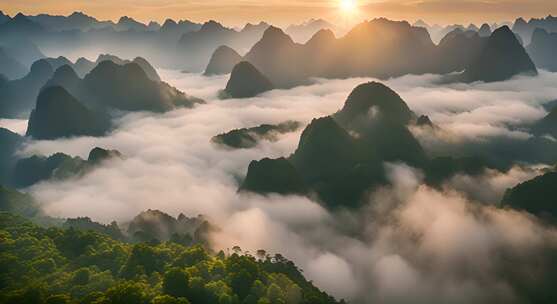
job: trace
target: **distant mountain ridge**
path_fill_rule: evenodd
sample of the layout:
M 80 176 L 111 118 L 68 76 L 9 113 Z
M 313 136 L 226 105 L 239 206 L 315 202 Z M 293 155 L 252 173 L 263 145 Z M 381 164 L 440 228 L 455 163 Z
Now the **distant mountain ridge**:
M 458 81 L 496 81 L 505 80 L 519 74 L 536 75 L 537 71 L 528 55 L 514 33 L 506 26 L 500 27 L 488 37 L 481 37 L 477 31 L 456 29 L 445 36 L 437 46 L 432 42 L 428 33 L 424 28 L 412 26 L 406 22 L 396 22 L 385 19 L 375 19 L 357 26 L 344 36 L 337 39 L 330 30 L 320 30 L 305 44 L 296 43 L 280 29 L 271 26 L 262 37 L 242 59 L 250 62 L 278 88 L 288 88 L 308 83 L 311 77 L 337 78 L 358 77 L 373 77 L 383 79 L 410 74 L 438 74 L 457 73 L 468 70 Z M 480 60 L 486 60 L 495 70 L 488 69 L 475 71 L 473 67 L 481 65 Z M 485 72 L 485 77 L 479 75 Z
M 555 55 L 557 51 L 557 31 L 551 33 L 544 29 L 540 28 L 536 28 L 532 36 L 532 40 L 530 44 L 527 48 L 527 51 L 538 68 L 545 69 L 553 72 L 557 72 L 557 59 Z
M 190 107 L 203 101 L 197 98 L 189 96 L 161 81 L 155 69 L 144 59 L 139 57 L 131 61 L 120 59 L 114 55 L 100 55 L 95 63 L 82 58 L 74 64 L 64 57 L 42 59 L 34 63 L 30 72 L 23 78 L 4 83 L 0 92 L 0 117 L 24 117 L 29 114 L 33 107 L 41 89 L 51 86 L 62 86 L 81 102 L 92 108 L 104 110 L 112 108 L 127 111 L 148 111 L 163 112 L 181 106 Z M 80 75 L 76 74 L 75 68 L 80 71 Z
M 479 81 L 490 82 L 507 80 L 519 74 L 537 75 L 537 70 L 535 65 L 530 58 L 526 51 L 516 38 L 515 34 L 505 25 L 493 32 L 482 51 L 479 54 L 467 67 L 463 75 L 463 81 L 470 82 Z
M 543 29 L 549 33 L 553 33 L 557 32 L 557 17 L 549 15 L 544 18 L 533 18 L 528 21 L 522 18 L 517 18 L 514 23 L 512 30 L 520 36 L 526 45 L 530 44 L 534 31 L 538 28 Z
M 255 25 L 246 25 L 242 30 L 238 31 L 226 27 L 215 21 L 212 20 L 207 22 L 197 31 L 187 33 L 182 36 L 178 43 L 178 51 L 189 55 L 189 59 L 185 68 L 192 71 L 202 71 L 206 68 L 207 64 L 210 60 L 211 56 L 219 46 L 225 45 L 233 49 L 241 52 L 249 48 L 261 38 L 264 32 L 269 26 L 266 22 Z

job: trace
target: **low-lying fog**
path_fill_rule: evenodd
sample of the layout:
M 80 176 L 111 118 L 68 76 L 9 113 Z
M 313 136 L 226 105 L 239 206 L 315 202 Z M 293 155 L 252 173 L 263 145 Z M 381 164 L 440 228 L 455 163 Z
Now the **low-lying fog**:
M 504 190 L 536 175 L 534 168 L 518 167 L 505 174 L 490 172 L 481 177 L 457 176 L 440 192 L 421 185 L 421 173 L 402 164 L 386 164 L 394 186 L 379 190 L 370 197 L 370 205 L 356 213 L 344 212 L 333 215 L 307 198 L 237 194 L 238 183 L 243 177 L 251 160 L 289 155 L 296 148 L 301 131 L 284 135 L 276 142 L 262 142 L 257 148 L 248 150 L 224 150 L 209 141 L 215 135 L 232 129 L 293 120 L 308 123 L 314 118 L 331 114 L 341 108 L 351 90 L 357 85 L 371 79 L 317 80 L 314 85 L 285 90 L 275 90 L 255 98 L 244 100 L 217 100 L 218 90 L 224 88 L 228 77 L 205 77 L 160 69 L 161 77 L 171 84 L 209 102 L 192 109 L 182 109 L 164 114 L 137 113 L 125 115 L 118 120 L 118 129 L 105 138 L 78 138 L 66 140 L 31 142 L 22 154 L 63 152 L 84 157 L 95 146 L 119 150 L 126 156 L 126 160 L 115 160 L 77 180 L 39 184 L 29 189 L 51 216 L 68 217 L 88 216 L 102 222 L 117 220 L 124 222 L 145 209 L 159 209 L 175 216 L 181 212 L 191 216 L 205 213 L 221 230 L 213 234 L 213 245 L 217 250 L 238 245 L 251 252 L 262 248 L 272 253 L 277 252 L 295 261 L 309 279 L 338 298 L 344 298 L 356 303 L 470 303 L 521 302 L 514 293 L 515 278 L 504 273 L 509 267 L 518 271 L 528 268 L 546 248 L 557 246 L 557 232 L 545 227 L 525 214 L 495 208 Z M 557 73 L 541 72 L 537 78 L 518 78 L 504 83 L 437 85 L 438 76 L 404 76 L 385 83 L 400 94 L 414 112 L 428 115 L 443 130 L 444 134 L 432 140 L 428 134 L 417 134 L 427 149 L 436 149 L 444 145 L 483 142 L 495 137 L 528 138 L 521 126 L 543 117 L 546 113 L 540 105 L 557 98 Z M 473 192 L 489 203 L 470 202 L 465 192 Z M 4 127 L 21 129 L 21 122 L 0 122 Z

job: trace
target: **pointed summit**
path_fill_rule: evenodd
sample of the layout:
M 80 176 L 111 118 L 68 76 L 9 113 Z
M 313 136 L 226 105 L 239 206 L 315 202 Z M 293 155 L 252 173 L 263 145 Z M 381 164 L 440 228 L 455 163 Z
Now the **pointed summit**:
M 136 63 L 137 64 L 143 69 L 146 74 L 151 80 L 160 82 L 162 80 L 161 79 L 156 70 L 147 60 L 142 57 L 136 57 L 132 62 Z
M 36 139 L 53 139 L 66 137 L 87 135 L 92 136 L 99 136 L 104 134 L 109 128 L 109 124 L 107 120 L 86 108 L 63 88 L 58 86 L 45 88 L 39 95 L 35 109 L 31 114 L 28 125 L 27 136 L 31 136 Z
M 4 14 L 3 11 L 0 10 L 0 25 L 10 20 L 11 18 L 7 15 Z
M 318 47 L 322 47 L 330 45 L 336 41 L 336 39 L 335 35 L 332 30 L 328 29 L 321 29 L 312 36 L 312 37 L 305 45 L 311 48 Z
M 478 33 L 480 36 L 481 37 L 487 37 L 491 36 L 492 32 L 492 30 L 488 23 L 484 23 L 480 28 L 478 31 Z
M 269 26 L 265 31 L 262 38 L 260 42 L 261 42 L 268 45 L 280 46 L 284 44 L 293 44 L 294 42 L 291 38 L 291 37 L 284 33 L 281 29 L 274 26 Z
M 248 23 L 242 28 L 241 32 L 259 31 L 263 31 L 265 30 L 270 26 L 268 23 L 264 22 L 260 22 L 259 24 L 254 24 Z
M 472 82 L 479 81 L 488 82 L 503 81 L 520 74 L 537 75 L 537 70 L 534 64 L 525 50 L 509 27 L 503 26 L 493 32 L 488 41 L 486 46 L 480 54 L 478 58 L 469 65 L 463 75 L 464 82 Z
M 22 13 L 18 13 L 15 17 L 7 21 L 0 27 L 1 31 L 6 31 L 12 34 L 36 34 L 43 30 L 42 26 L 35 22 L 34 22 Z
M 63 65 L 55 71 L 51 79 L 47 82 L 43 88 L 46 88 L 54 86 L 62 86 L 67 90 L 71 92 L 75 92 L 78 88 L 77 88 L 81 79 L 80 79 L 76 73 L 70 65 Z
M 50 75 L 54 72 L 52 67 L 47 60 L 43 59 L 39 60 L 38 60 L 32 64 L 30 71 L 31 78 L 32 77 L 36 77 L 40 75 Z
M 215 75 L 229 74 L 238 63 L 242 61 L 242 57 L 233 49 L 227 46 L 219 46 L 215 51 L 212 56 L 206 69 L 204 75 L 208 76 Z
M 213 20 L 211 20 L 203 24 L 200 30 L 202 32 L 214 32 L 226 29 L 223 25 Z
M 112 108 L 127 111 L 141 111 L 164 112 L 175 108 L 179 106 L 191 107 L 195 104 L 204 102 L 202 100 L 188 96 L 182 92 L 164 82 L 154 81 L 149 78 L 144 70 L 135 62 L 120 65 L 108 60 L 100 62 L 83 80 L 83 84 L 86 91 L 83 97 L 88 99 L 88 104 L 94 104 L 104 108 Z
M 233 69 L 229 80 L 226 87 L 225 92 L 233 98 L 249 98 L 270 90 L 274 88 L 269 79 L 250 63 L 246 61 L 244 61 L 237 64 Z
M 412 113 L 407 105 L 398 94 L 388 87 L 381 83 L 377 82 L 369 82 L 358 86 L 351 92 L 343 108 L 336 114 L 336 118 L 344 124 L 362 118 L 366 119 L 375 118 L 380 118 L 386 121 L 404 125 L 408 123 L 412 117 Z

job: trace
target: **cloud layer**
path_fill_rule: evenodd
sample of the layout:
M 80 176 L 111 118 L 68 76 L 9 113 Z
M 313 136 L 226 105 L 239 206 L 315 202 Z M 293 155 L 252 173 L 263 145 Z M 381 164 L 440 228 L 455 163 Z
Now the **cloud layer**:
M 48 214 L 64 217 L 89 216 L 98 221 L 108 222 L 114 219 L 124 222 L 145 209 L 159 209 L 171 214 L 206 215 L 221 229 L 212 236 L 214 248 L 230 248 L 236 244 L 251 252 L 262 248 L 270 252 L 279 252 L 297 263 L 309 279 L 334 295 L 358 303 L 432 303 L 521 303 L 529 286 L 507 270 L 516 267 L 517 273 L 532 271 L 533 278 L 543 278 L 544 272 L 535 272 L 534 258 L 544 261 L 544 254 L 554 251 L 557 244 L 555 230 L 545 227 L 528 215 L 495 208 L 504 190 L 539 173 L 532 166 L 517 166 L 505 173 L 487 171 L 480 177 L 456 176 L 440 191 L 422 186 L 421 173 L 403 164 L 385 164 L 394 186 L 376 190 L 369 198 L 369 204 L 357 212 L 339 211 L 333 214 L 306 198 L 239 194 L 235 191 L 251 160 L 289 155 L 297 147 L 300 131 L 282 136 L 278 142 L 264 142 L 250 150 L 222 150 L 210 142 L 212 136 L 232 129 L 293 120 L 307 123 L 313 118 L 331 114 L 340 109 L 351 90 L 357 85 L 370 79 L 318 80 L 313 85 L 286 90 L 277 90 L 246 100 L 217 100 L 216 95 L 225 85 L 227 77 L 204 77 L 172 71 L 159 71 L 165 80 L 191 94 L 208 100 L 207 104 L 163 114 L 133 113 L 117 119 L 118 129 L 106 137 L 31 142 L 21 154 L 64 152 L 85 157 L 94 146 L 120 150 L 127 158 L 115 160 L 79 179 L 53 183 L 44 182 L 28 190 L 43 203 Z M 407 76 L 386 82 L 400 94 L 416 114 L 426 114 L 444 130 L 446 137 L 425 135 L 420 139 L 437 143 L 425 146 L 432 152 L 439 146 L 487 141 L 503 136 L 514 138 L 529 137 L 518 128 L 547 114 L 539 105 L 557 98 L 557 74 L 543 72 L 536 78 L 518 78 L 505 83 L 439 86 L 437 76 Z

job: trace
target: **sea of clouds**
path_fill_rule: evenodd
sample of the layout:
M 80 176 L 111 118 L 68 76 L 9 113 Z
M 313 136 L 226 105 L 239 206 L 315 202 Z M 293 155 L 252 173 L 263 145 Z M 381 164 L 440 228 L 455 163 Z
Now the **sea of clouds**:
M 336 297 L 359 303 L 522 303 L 525 285 L 545 275 L 538 263 L 557 247 L 557 231 L 540 223 L 529 215 L 496 207 L 506 189 L 540 174 L 536 164 L 515 167 L 506 173 L 487 171 L 480 176 L 457 175 L 440 191 L 422 185 L 422 172 L 399 163 L 385 164 L 393 185 L 375 191 L 361 210 L 330 212 L 305 197 L 270 195 L 237 194 L 237 190 L 251 160 L 287 156 L 295 150 L 302 130 L 281 136 L 277 142 L 263 142 L 254 149 L 232 150 L 221 148 L 210 142 L 213 136 L 232 129 L 293 120 L 309 123 L 311 119 L 331 114 L 340 109 L 353 88 L 371 79 L 358 78 L 339 80 L 315 79 L 315 84 L 286 90 L 275 90 L 254 98 L 242 100 L 218 100 L 218 91 L 226 86 L 227 76 L 209 77 L 166 70 L 159 70 L 163 79 L 188 93 L 205 99 L 208 103 L 191 109 L 180 109 L 165 114 L 133 113 L 118 117 L 116 130 L 104 138 L 85 137 L 52 141 L 32 141 L 21 151 L 22 155 L 64 153 L 85 157 L 94 146 L 120 150 L 125 156 L 125 160 L 114 160 L 80 178 L 59 182 L 43 182 L 27 190 L 39 200 L 48 214 L 61 217 L 88 216 L 103 223 L 117 220 L 124 223 L 145 209 L 158 209 L 175 216 L 181 213 L 191 216 L 204 213 L 220 229 L 211 236 L 214 249 L 225 249 L 237 245 L 250 252 L 263 248 L 270 253 L 280 253 L 296 262 L 308 279 Z M 522 140 L 530 136 L 524 127 L 548 114 L 541 105 L 557 98 L 557 74 L 542 71 L 538 77 L 528 78 L 519 77 L 502 83 L 438 85 L 439 75 L 406 76 L 384 82 L 403 97 L 415 114 L 428 116 L 443 131 L 436 134 L 412 130 L 431 155 L 449 153 L 451 148 L 490 141 L 494 138 L 506 137 Z M 1 125 L 21 128 L 22 122 L 12 121 L 5 123 Z M 525 276 L 509 274 L 509 268 Z

